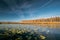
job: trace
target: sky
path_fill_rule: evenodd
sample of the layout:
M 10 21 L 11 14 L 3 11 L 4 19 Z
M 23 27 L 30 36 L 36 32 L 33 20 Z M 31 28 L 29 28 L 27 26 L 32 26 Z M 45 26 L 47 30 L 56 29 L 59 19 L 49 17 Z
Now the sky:
M 34 19 L 47 18 L 56 16 L 60 16 L 60 0 L 0 0 L 0 20 L 1 22 L 5 21 L 3 22 L 8 21 L 12 21 L 17 22 L 23 20 L 30 20 Z

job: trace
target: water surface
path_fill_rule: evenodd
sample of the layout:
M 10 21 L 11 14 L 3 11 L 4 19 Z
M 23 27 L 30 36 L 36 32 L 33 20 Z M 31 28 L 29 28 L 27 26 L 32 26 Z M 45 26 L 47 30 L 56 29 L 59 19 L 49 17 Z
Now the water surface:
M 29 25 L 17 24 L 0 24 L 0 40 L 60 40 L 60 28 L 49 28 L 48 25 L 44 26 L 44 27 L 40 25 L 40 26 L 33 25 Z M 58 27 L 58 26 L 59 25 L 55 26 Z

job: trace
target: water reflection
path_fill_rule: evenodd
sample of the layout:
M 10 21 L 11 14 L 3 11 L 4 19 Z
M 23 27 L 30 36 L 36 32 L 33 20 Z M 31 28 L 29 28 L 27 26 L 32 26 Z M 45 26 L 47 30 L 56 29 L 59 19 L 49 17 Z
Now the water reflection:
M 60 28 L 60 24 L 24 24 L 27 25 L 31 25 L 43 27 L 48 28 Z
M 0 40 L 60 40 L 60 31 L 59 24 L 42 24 L 36 25 L 38 24 L 33 25 L 27 24 L 29 25 L 23 24 L 25 25 L 21 24 L 0 24 Z

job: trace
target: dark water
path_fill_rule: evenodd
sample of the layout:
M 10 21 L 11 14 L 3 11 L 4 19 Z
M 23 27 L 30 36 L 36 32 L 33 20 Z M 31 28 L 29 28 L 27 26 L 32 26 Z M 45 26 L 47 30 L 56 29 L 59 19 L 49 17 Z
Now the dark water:
M 60 40 L 60 28 L 51 28 L 38 26 L 28 25 L 15 24 L 0 24 L 0 40 Z

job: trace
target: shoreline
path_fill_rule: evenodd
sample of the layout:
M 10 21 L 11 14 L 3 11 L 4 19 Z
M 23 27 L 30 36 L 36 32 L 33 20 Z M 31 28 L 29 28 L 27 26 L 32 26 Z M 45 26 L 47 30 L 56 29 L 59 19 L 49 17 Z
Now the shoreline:
M 14 22 L 0 22 L 0 24 L 60 24 L 60 22 L 42 22 L 30 23 L 26 23 Z

